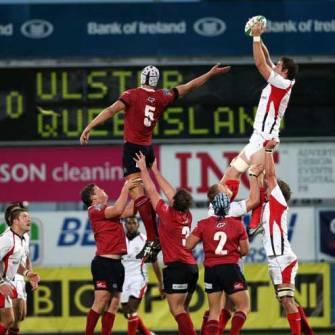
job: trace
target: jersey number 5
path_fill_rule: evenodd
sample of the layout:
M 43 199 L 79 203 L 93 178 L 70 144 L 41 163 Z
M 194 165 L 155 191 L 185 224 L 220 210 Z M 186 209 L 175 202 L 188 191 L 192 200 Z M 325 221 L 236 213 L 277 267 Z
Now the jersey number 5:
M 219 231 L 214 234 L 214 240 L 219 242 L 215 251 L 215 254 L 218 255 L 227 255 L 228 253 L 228 251 L 223 249 L 227 241 L 227 237 L 226 233 Z
M 157 107 L 149 106 L 151 105 L 147 105 L 145 106 L 144 115 L 144 124 L 146 127 L 150 127 L 151 126 L 153 121 L 154 121 L 154 112 L 156 108 Z

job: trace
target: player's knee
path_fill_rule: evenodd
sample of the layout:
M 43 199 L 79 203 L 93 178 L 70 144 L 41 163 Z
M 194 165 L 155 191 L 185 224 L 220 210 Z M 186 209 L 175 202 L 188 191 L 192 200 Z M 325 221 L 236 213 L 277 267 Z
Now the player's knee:
M 246 172 L 249 167 L 249 164 L 243 159 L 239 156 L 237 156 L 231 161 L 230 166 L 235 169 L 240 173 L 242 173 Z

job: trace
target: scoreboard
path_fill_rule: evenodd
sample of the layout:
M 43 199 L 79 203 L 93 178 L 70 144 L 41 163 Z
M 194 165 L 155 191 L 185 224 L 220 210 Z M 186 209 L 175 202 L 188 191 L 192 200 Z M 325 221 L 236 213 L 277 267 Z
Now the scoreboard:
M 79 136 L 87 124 L 103 109 L 113 103 L 124 90 L 139 86 L 140 67 L 70 67 L 40 68 L 20 68 L 0 69 L 0 145 L 17 144 L 71 144 L 79 143 Z M 155 131 L 156 142 L 175 141 L 189 142 L 193 140 L 216 140 L 248 138 L 252 131 L 252 125 L 261 91 L 266 83 L 253 65 L 235 65 L 229 74 L 213 78 L 202 87 L 184 98 L 178 100 L 165 111 Z M 332 91 L 335 80 L 335 65 L 320 64 L 318 65 L 302 65 L 291 98 L 282 128 L 282 137 L 313 137 L 317 136 L 328 137 L 335 136 L 335 96 Z M 169 88 L 184 83 L 209 70 L 210 66 L 161 66 L 160 87 Z M 123 131 L 123 113 L 119 113 L 111 120 L 91 132 L 91 143 L 113 142 L 121 142 Z

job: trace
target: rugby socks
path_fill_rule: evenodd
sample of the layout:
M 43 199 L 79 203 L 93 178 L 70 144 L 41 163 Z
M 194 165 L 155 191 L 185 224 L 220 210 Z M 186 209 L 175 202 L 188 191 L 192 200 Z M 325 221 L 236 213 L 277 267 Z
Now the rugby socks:
M 151 241 L 157 239 L 158 237 L 157 229 L 156 224 L 156 214 L 148 197 L 146 196 L 141 196 L 135 200 L 135 206 L 138 211 L 139 212 L 145 226 L 146 230 L 147 240 Z
M 144 335 L 151 335 L 151 333 L 147 327 L 145 325 L 143 321 L 139 316 L 138 318 L 138 322 L 137 327 L 140 332 Z
M 254 229 L 255 228 L 260 224 L 261 220 L 261 216 L 262 212 L 263 204 L 265 201 L 265 189 L 262 187 L 260 187 L 260 202 L 258 206 L 252 210 L 252 212 L 249 227 L 250 229 Z
M 287 318 L 290 326 L 291 331 L 291 335 L 301 335 L 301 320 L 300 313 L 298 312 L 296 313 L 291 313 L 287 314 Z
M 219 333 L 221 334 L 224 330 L 225 328 L 227 323 L 231 317 L 231 313 L 227 310 L 226 309 L 222 309 L 221 312 L 219 322 Z
M 108 312 L 104 312 L 101 322 L 102 324 L 101 335 L 110 335 L 111 331 L 112 330 L 115 318 L 115 314 Z
M 209 311 L 208 310 L 206 311 L 205 312 L 203 316 L 203 320 L 202 322 L 200 335 L 205 335 L 205 329 L 208 319 L 209 315 Z
M 216 320 L 208 320 L 206 324 L 205 331 L 205 335 L 220 335 L 219 330 L 219 322 Z
M 9 328 L 7 334 L 10 335 L 20 335 L 20 329 L 18 328 Z
M 0 323 L 0 335 L 5 335 L 7 331 L 7 327 L 6 329 L 2 323 Z
M 94 330 L 98 321 L 100 314 L 96 313 L 94 310 L 90 309 L 87 316 L 86 327 L 85 335 L 92 335 L 94 334 Z M 0 335 L 4 334 L 5 333 L 1 333 L 1 327 L 0 329 Z
M 302 332 L 306 335 L 314 335 L 314 332 L 310 326 L 310 325 L 306 316 L 304 310 L 301 306 L 297 305 L 298 311 L 300 315 L 301 319 L 301 328 Z
M 185 313 L 181 313 L 175 316 L 175 318 L 178 324 L 179 334 L 184 335 L 196 335 L 196 331 L 195 330 L 191 319 L 188 313 L 184 312 Z
M 233 194 L 230 200 L 232 203 L 236 197 L 238 193 L 239 189 L 240 181 L 235 179 L 229 179 L 224 182 L 227 187 L 231 190 Z
M 133 315 L 128 315 L 128 335 L 136 335 L 137 330 L 138 326 L 139 319 L 136 313 Z
M 232 324 L 231 328 L 230 335 L 236 335 L 240 334 L 240 330 L 241 330 L 245 322 L 247 317 L 246 314 L 241 311 L 238 311 L 234 313 L 234 315 L 232 319 Z

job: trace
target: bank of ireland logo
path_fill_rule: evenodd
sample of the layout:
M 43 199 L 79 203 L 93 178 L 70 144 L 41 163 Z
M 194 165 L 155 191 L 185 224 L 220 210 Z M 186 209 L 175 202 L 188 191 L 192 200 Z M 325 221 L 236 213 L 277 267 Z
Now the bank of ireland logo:
M 27 21 L 21 25 L 21 32 L 25 37 L 33 39 L 40 39 L 45 38 L 49 36 L 53 33 L 54 29 L 53 25 L 48 21 L 39 19 L 35 19 Z
M 222 20 L 218 18 L 214 17 L 206 17 L 199 19 L 194 23 L 193 27 L 196 33 L 202 36 L 209 37 L 215 37 L 224 33 L 226 29 L 226 23 Z

